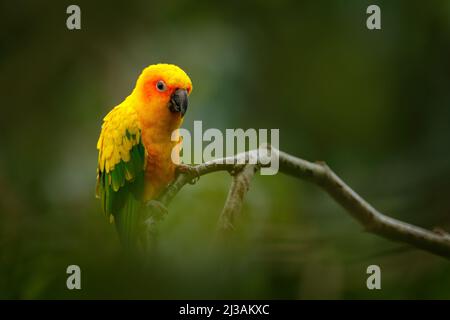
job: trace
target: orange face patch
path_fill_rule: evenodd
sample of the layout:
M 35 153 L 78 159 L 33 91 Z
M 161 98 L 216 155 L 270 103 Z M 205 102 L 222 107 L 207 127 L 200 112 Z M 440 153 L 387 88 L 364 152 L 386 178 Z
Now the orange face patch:
M 156 78 L 148 80 L 144 83 L 143 87 L 144 95 L 148 98 L 167 98 L 167 101 L 175 89 L 170 87 L 166 85 L 165 90 L 159 90 L 157 86 L 159 84 L 162 82 L 165 83 L 164 80 L 158 79 L 160 78 L 154 77 Z
M 192 84 L 190 79 L 184 71 L 175 65 L 165 64 L 156 64 L 148 67 L 143 71 L 138 80 L 136 88 L 142 90 L 143 96 L 147 99 L 149 98 L 168 101 L 173 92 L 178 89 L 185 89 L 190 94 L 192 90 Z

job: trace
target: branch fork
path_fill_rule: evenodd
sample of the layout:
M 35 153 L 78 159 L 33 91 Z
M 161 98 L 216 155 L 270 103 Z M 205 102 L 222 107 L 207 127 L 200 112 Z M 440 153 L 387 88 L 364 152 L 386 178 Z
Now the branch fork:
M 291 176 L 314 183 L 326 192 L 369 232 L 394 241 L 402 242 L 437 255 L 450 259 L 450 235 L 441 229 L 429 230 L 389 217 L 378 211 L 353 190 L 328 167 L 325 162 L 317 162 L 313 163 L 291 155 L 269 146 L 270 153 L 275 153 L 279 160 L 279 171 Z M 190 170 L 181 171 L 173 182 L 161 195 L 157 200 L 167 207 L 179 191 L 187 184 L 203 175 L 219 171 L 228 171 L 233 176 L 225 204 L 219 218 L 219 229 L 225 233 L 233 230 L 236 217 L 241 211 L 245 196 L 249 189 L 252 180 L 255 174 L 260 168 L 268 165 L 267 158 L 262 159 L 258 150 L 253 150 L 230 157 L 212 160 L 198 165 L 190 166 Z M 245 159 L 245 164 L 241 163 Z

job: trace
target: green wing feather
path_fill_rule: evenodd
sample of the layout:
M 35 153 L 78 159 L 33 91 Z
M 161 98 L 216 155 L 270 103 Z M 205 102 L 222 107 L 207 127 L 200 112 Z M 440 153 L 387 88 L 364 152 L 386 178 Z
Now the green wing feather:
M 98 195 L 101 200 L 103 212 L 108 216 L 113 216 L 121 240 L 127 247 L 135 245 L 138 240 L 138 237 L 141 231 L 142 222 L 140 216 L 143 206 L 142 198 L 144 187 L 144 178 L 145 150 L 141 142 L 131 148 L 130 161 L 126 162 L 122 160 L 109 172 L 99 170 L 98 183 Z M 133 177 L 127 181 L 126 176 Z
M 99 161 L 97 181 L 97 196 L 101 201 L 103 211 L 108 217 L 112 216 L 114 221 L 121 241 L 126 247 L 133 248 L 137 246 L 143 234 L 144 225 L 142 219 L 142 213 L 144 208 L 143 197 L 144 188 L 145 168 L 146 150 L 140 138 L 140 130 L 134 130 L 132 135 L 127 127 L 123 125 L 123 121 L 114 121 L 114 117 L 108 115 L 105 120 L 98 144 L 99 154 Z M 136 120 L 128 117 L 126 120 Z M 136 123 L 132 122 L 129 127 Z M 119 129 L 123 129 L 121 133 Z M 113 113 L 117 108 L 112 111 Z

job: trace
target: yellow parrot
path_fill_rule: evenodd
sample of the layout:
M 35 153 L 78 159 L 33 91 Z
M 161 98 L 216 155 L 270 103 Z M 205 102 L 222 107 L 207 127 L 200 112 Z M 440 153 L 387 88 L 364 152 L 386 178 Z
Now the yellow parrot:
M 180 67 L 170 64 L 156 64 L 145 68 L 140 75 L 132 92 L 124 101 L 110 111 L 103 120 L 102 130 L 97 144 L 98 156 L 97 182 L 96 195 L 101 201 L 103 211 L 115 224 L 122 243 L 127 247 L 135 247 L 141 241 L 144 230 L 145 209 L 148 202 L 156 198 L 175 177 L 176 165 L 171 158 L 172 150 L 180 147 L 181 142 L 178 138 L 178 129 L 181 125 L 188 106 L 188 97 L 192 90 L 192 84 L 188 75 Z M 175 142 L 171 137 L 175 130 Z

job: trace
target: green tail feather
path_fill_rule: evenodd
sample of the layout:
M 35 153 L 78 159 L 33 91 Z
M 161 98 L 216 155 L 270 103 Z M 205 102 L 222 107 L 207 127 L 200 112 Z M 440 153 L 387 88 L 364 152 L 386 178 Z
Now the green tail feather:
M 137 248 L 140 244 L 142 238 L 145 231 L 144 217 L 145 211 L 145 203 L 141 200 L 144 187 L 144 175 L 139 175 L 131 184 L 127 184 L 120 188 L 119 192 L 114 192 L 110 186 L 110 190 L 114 193 L 113 213 L 117 231 L 118 231 L 119 237 L 124 246 L 131 249 Z
M 113 215 L 120 240 L 126 248 L 135 249 L 141 246 L 146 232 L 144 223 L 145 205 L 143 201 L 144 179 L 145 147 L 140 143 L 130 149 L 130 159 L 127 163 L 122 160 L 108 173 L 99 171 L 97 184 L 97 195 L 101 198 L 103 210 L 107 216 Z
M 145 231 L 144 227 L 143 214 L 145 209 L 142 201 L 137 200 L 132 193 L 128 193 L 125 197 L 123 205 L 119 212 L 115 215 L 115 222 L 119 237 L 123 245 L 128 249 L 135 249 L 139 247 L 142 240 L 143 235 Z

